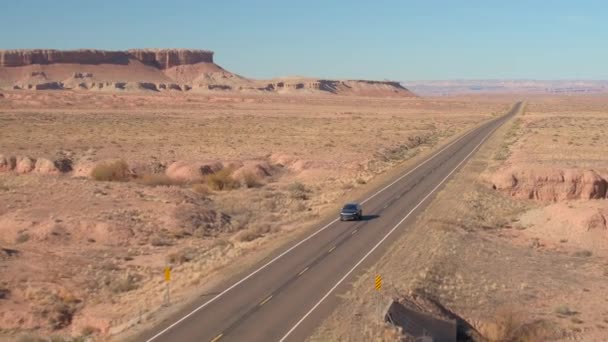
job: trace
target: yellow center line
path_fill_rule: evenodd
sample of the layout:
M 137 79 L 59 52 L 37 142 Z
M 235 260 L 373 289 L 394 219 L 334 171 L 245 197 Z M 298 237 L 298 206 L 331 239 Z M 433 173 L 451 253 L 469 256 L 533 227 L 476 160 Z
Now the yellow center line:
M 328 252 L 329 253 L 331 253 L 334 249 L 335 251 L 336 246 L 334 246 L 330 248 Z
M 259 306 L 261 306 L 268 302 L 272 297 L 272 295 L 269 296 L 260 303 Z
M 221 333 L 218 335 L 209 342 L 216 342 L 220 340 L 223 335 L 223 333 Z
M 306 268 L 299 272 L 298 276 L 300 276 L 304 273 L 310 268 L 308 267 L 306 267 Z
M 358 232 L 358 229 L 356 229 L 352 231 L 351 234 L 352 235 L 353 235 Z

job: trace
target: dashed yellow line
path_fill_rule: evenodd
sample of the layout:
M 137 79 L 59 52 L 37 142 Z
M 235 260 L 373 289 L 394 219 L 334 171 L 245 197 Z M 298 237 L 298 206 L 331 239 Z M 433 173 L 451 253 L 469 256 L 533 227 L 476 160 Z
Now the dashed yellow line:
M 304 273 L 310 268 L 308 267 L 305 268 L 297 274 L 299 275 L 297 276 L 300 276 Z
M 329 253 L 331 253 L 334 249 L 335 251 L 336 246 L 334 246 L 330 248 L 328 252 Z
M 218 335 L 209 342 L 216 342 L 220 340 L 222 338 L 223 334 L 224 333 L 221 333 Z
M 272 297 L 272 295 L 269 296 L 260 303 L 259 306 L 261 306 L 268 302 Z
M 356 229 L 352 231 L 351 234 L 352 235 L 356 234 L 358 231 L 358 229 Z

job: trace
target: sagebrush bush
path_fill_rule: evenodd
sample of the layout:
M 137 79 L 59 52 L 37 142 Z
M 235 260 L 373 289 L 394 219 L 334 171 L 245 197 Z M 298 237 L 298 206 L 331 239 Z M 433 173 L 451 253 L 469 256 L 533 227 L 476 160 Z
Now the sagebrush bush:
M 220 191 L 224 190 L 228 190 L 235 189 L 239 187 L 239 183 L 231 176 L 231 170 L 227 168 L 215 172 L 207 177 L 207 183 L 211 189 Z
M 290 193 L 292 198 L 297 199 L 303 200 L 307 200 L 309 198 L 308 194 L 310 191 L 305 185 L 299 182 L 296 181 L 288 185 L 287 189 Z
M 104 163 L 98 165 L 94 167 L 91 173 L 92 178 L 99 181 L 125 181 L 129 179 L 130 173 L 128 165 L 125 161 L 121 160 L 112 162 Z

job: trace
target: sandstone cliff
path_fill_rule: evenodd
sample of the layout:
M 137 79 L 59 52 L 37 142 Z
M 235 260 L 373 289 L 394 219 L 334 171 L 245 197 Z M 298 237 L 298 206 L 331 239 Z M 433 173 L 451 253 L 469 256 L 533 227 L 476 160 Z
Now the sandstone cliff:
M 154 66 L 160 69 L 166 69 L 175 66 L 193 64 L 204 62 L 209 63 L 213 63 L 213 52 L 203 50 L 181 49 L 134 49 L 126 51 L 110 51 L 87 49 L 71 50 L 33 49 L 31 50 L 0 50 L 0 67 L 14 67 L 38 64 L 51 64 L 55 63 L 74 64 L 128 64 L 130 59 L 135 59 L 140 61 L 145 64 Z
M 133 49 L 128 51 L 129 55 L 145 64 L 156 66 L 164 70 L 175 66 L 196 64 L 201 62 L 208 63 L 213 63 L 213 52 L 203 50 L 181 49 Z

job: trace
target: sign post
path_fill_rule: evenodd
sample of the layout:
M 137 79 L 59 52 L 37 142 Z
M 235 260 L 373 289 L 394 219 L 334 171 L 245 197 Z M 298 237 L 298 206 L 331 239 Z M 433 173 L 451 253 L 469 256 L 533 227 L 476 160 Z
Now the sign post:
M 382 287 L 382 278 L 380 275 L 376 275 L 374 285 L 377 294 L 376 303 L 376 313 L 378 317 L 379 323 L 382 324 L 381 302 L 381 298 L 380 291 Z
M 171 272 L 171 268 L 168 266 L 166 266 L 164 270 L 165 281 L 166 285 L 166 289 L 164 301 L 164 305 L 167 306 L 170 304 L 170 288 Z

